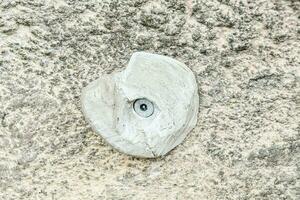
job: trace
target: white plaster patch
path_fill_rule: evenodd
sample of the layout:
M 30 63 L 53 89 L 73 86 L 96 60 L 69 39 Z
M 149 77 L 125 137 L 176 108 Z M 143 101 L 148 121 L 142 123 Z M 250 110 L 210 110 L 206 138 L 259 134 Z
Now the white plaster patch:
M 183 141 L 186 136 L 196 125 L 199 101 L 197 85 L 194 75 L 190 69 L 183 64 L 169 57 L 142 52 L 138 52 L 133 54 L 127 67 L 124 71 L 110 75 L 103 76 L 88 85 L 82 92 L 82 104 L 84 115 L 96 132 L 100 134 L 107 142 L 120 151 L 130 155 L 142 157 L 155 157 L 164 155 Z

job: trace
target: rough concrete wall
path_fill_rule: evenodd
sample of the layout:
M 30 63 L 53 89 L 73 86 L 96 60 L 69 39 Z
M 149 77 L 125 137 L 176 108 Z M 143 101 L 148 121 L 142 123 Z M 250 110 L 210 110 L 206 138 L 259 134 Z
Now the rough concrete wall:
M 299 91 L 300 43 L 300 3 L 296 0 L 209 0 L 164 0 L 150 1 L 142 0 L 128 1 L 106 0 L 102 1 L 26 0 L 0 0 L 0 199 L 175 199 L 299 199 L 300 181 Z M 118 153 L 93 132 L 84 119 L 80 109 L 80 91 L 89 82 L 104 74 L 122 70 L 126 65 L 132 53 L 141 50 L 171 56 L 183 62 L 196 73 L 200 91 L 199 120 L 197 126 L 184 142 L 166 157 L 157 159 L 138 159 Z

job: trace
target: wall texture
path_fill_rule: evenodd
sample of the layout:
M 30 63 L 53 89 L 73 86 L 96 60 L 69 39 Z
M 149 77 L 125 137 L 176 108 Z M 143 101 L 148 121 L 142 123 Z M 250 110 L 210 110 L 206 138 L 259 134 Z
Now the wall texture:
M 127 1 L 107 0 L 100 1 L 92 0 L 79 1 L 69 0 L 0 0 L 0 199 L 85 199 L 285 199 L 299 199 L 300 192 L 300 88 L 300 3 L 296 0 L 163 0 L 152 1 L 144 0 Z M 200 90 L 200 104 L 199 119 L 196 127 L 182 144 L 165 157 L 157 159 L 138 159 L 118 153 L 93 132 L 83 117 L 80 106 L 81 89 L 99 76 L 121 70 L 125 67 L 132 53 L 137 51 L 145 51 L 170 56 L 183 62 L 195 72 Z

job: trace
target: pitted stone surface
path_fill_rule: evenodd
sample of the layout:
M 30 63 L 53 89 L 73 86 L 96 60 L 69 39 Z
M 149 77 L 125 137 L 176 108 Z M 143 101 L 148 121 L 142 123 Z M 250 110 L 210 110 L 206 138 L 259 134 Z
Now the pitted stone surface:
M 107 0 L 99 1 L 1 0 L 0 5 L 0 194 L 1 199 L 177 199 L 298 199 L 300 147 L 299 140 L 299 93 L 300 39 L 299 0 L 265 0 L 249 1 L 227 0 L 160 0 L 156 1 L 140 0 L 127 1 Z M 165 158 L 150 160 L 132 158 L 116 152 L 88 127 L 80 110 L 80 93 L 82 88 L 101 75 L 123 70 L 132 54 L 137 51 L 145 51 L 170 56 L 186 64 L 196 73 L 200 91 L 199 116 L 197 126 L 184 143 L 180 145 Z

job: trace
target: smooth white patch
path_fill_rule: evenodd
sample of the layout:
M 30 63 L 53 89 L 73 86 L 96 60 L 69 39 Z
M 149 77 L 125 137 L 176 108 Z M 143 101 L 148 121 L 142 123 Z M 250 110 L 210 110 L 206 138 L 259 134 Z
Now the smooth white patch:
M 196 125 L 199 101 L 197 85 L 194 75 L 190 69 L 183 64 L 171 58 L 164 56 L 142 52 L 138 52 L 133 54 L 127 67 L 124 71 L 110 75 L 103 76 L 88 85 L 82 92 L 82 101 L 83 113 L 95 131 L 101 135 L 105 140 L 115 148 L 120 151 L 130 155 L 142 157 L 155 157 L 164 155 L 183 141 L 186 136 L 193 128 Z

